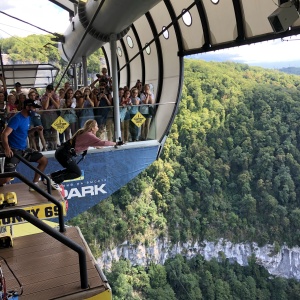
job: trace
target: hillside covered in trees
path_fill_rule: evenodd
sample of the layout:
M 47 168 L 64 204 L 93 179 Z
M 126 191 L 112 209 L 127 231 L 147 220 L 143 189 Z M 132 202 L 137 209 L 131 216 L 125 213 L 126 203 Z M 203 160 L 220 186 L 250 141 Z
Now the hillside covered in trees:
M 126 240 L 137 242 L 150 243 L 153 236 L 168 235 L 174 243 L 179 241 L 227 238 L 233 242 L 254 241 L 262 245 L 269 243 L 299 245 L 300 205 L 300 164 L 299 137 L 300 115 L 300 77 L 234 63 L 213 63 L 185 60 L 185 81 L 180 108 L 161 157 L 137 178 L 117 192 L 108 200 L 95 207 L 78 218 L 79 223 L 89 222 L 89 229 L 94 225 L 94 230 L 89 230 L 87 237 L 104 247 Z
M 49 34 L 47 35 L 38 35 L 34 34 L 26 37 L 12 37 L 0 40 L 1 52 L 7 55 L 8 63 L 47 63 L 52 64 L 59 68 L 62 73 L 67 64 L 60 56 L 57 48 L 52 40 L 53 36 Z M 98 73 L 100 70 L 100 62 L 99 58 L 103 55 L 101 48 L 87 58 L 87 67 L 88 73 Z
M 150 244 L 154 237 L 167 237 L 174 243 L 192 240 L 205 240 L 215 241 L 222 237 L 233 242 L 256 242 L 260 245 L 274 244 L 277 252 L 282 244 L 292 246 L 300 244 L 300 184 L 299 180 L 300 172 L 299 130 L 300 122 L 300 77 L 237 63 L 215 63 L 192 60 L 185 60 L 185 79 L 180 108 L 161 157 L 138 177 L 117 192 L 110 198 L 73 220 L 72 224 L 79 225 L 97 257 L 102 251 L 126 240 L 132 243 Z M 119 274 L 124 282 L 134 285 L 129 278 L 135 278 L 133 268 L 130 275 Z M 178 299 L 188 299 L 185 293 L 177 292 L 178 284 L 172 289 Z M 210 298 L 206 295 L 204 299 L 241 299 L 228 292 L 230 296 Z M 201 285 L 203 278 L 198 273 L 195 277 L 196 286 L 203 292 Z M 267 295 L 243 299 L 271 299 Z M 213 277 L 212 281 L 216 288 L 218 277 Z M 259 287 L 259 279 L 254 279 L 255 287 Z M 300 299 L 296 297 L 285 297 L 276 299 Z M 169 284 L 171 275 L 166 270 L 165 266 Z M 223 279 L 230 285 L 227 275 Z M 282 279 L 286 288 L 289 283 Z M 192 296 L 190 299 L 202 299 Z M 148 296 L 144 299 L 155 299 Z M 114 269 L 111 274 L 116 275 Z

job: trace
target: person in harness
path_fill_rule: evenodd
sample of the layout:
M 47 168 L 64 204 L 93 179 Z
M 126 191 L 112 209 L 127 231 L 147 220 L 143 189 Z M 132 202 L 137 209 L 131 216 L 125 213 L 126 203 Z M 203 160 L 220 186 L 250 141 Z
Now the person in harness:
M 89 119 L 85 123 L 83 127 L 76 132 L 72 138 L 64 143 L 56 150 L 55 155 L 56 160 L 66 169 L 64 169 L 51 173 L 49 176 L 56 184 L 61 184 L 63 181 L 77 178 L 81 176 L 81 171 L 76 162 L 75 157 L 81 154 L 83 159 L 86 154 L 89 147 L 101 148 L 105 146 L 114 146 L 124 144 L 121 142 L 116 143 L 108 141 L 103 141 L 96 137 L 96 133 L 99 129 L 96 120 Z

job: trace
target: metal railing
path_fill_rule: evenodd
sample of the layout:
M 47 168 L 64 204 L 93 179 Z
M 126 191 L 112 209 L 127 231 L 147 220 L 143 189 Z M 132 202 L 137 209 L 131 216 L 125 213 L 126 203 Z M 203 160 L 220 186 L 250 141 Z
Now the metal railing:
M 39 187 L 35 184 L 31 182 L 25 177 L 19 173 L 15 171 L 16 172 L 8 172 L 0 173 L 0 178 L 16 177 L 32 188 L 38 192 L 43 196 L 49 201 L 53 203 L 58 207 L 59 231 L 52 228 L 48 225 L 26 211 L 20 208 L 16 208 L 9 210 L 0 210 L 0 218 L 11 217 L 17 216 L 21 217 L 33 225 L 54 238 L 65 245 L 73 250 L 78 253 L 79 259 L 80 278 L 81 282 L 81 288 L 84 289 L 88 288 L 88 281 L 86 259 L 86 255 L 84 249 L 79 245 L 61 233 L 66 231 L 64 223 L 63 212 L 63 205 L 50 194 L 44 191 Z M 17 154 L 14 154 L 17 158 L 30 168 L 38 173 L 43 177 L 47 179 L 48 189 L 50 186 L 50 179 L 42 172 L 29 163 L 26 159 Z M 5 157 L 5 155 L 1 152 L 0 157 Z
M 16 177 L 25 183 L 30 187 L 34 189 L 47 199 L 49 201 L 56 205 L 58 209 L 59 229 L 60 227 L 59 231 L 64 233 L 65 229 L 63 214 L 63 209 L 62 204 L 51 195 L 47 193 L 40 188 L 35 184 L 31 182 L 25 177 L 19 173 L 15 171 L 16 172 L 10 172 L 0 173 L 0 178 Z
M 24 210 L 19 208 L 14 208 L 16 209 L 4 211 L 0 211 L 0 217 L 12 217 L 19 216 L 21 217 L 33 225 L 49 235 L 73 250 L 78 253 L 79 259 L 79 266 L 81 286 L 82 289 L 88 289 L 88 281 L 87 270 L 86 257 L 85 250 L 79 245 L 61 233 L 51 227 L 34 216 Z

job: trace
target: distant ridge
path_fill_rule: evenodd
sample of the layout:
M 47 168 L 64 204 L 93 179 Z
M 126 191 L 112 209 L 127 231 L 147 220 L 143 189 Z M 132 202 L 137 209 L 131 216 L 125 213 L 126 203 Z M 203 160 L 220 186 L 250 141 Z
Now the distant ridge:
M 299 69 L 300 71 L 300 60 L 286 61 L 248 61 L 241 57 L 229 53 L 215 52 L 206 52 L 208 53 L 204 53 L 187 56 L 186 58 L 191 59 L 203 60 L 209 62 L 229 62 L 227 61 L 238 63 L 247 64 L 247 65 L 255 67 L 255 66 L 270 69 L 274 69 L 279 70 L 283 72 L 285 72 L 285 71 L 281 69 Z M 294 73 L 286 72 L 287 73 L 292 74 L 296 74 Z M 297 75 L 299 74 L 298 72 Z
M 283 68 L 279 69 L 279 71 L 289 74 L 291 74 L 300 75 L 300 68 L 298 67 L 286 67 L 288 68 Z

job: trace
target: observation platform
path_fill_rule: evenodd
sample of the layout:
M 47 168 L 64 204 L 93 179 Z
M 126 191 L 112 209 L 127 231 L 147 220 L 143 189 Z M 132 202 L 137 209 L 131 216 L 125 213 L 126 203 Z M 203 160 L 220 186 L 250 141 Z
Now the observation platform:
M 64 193 L 51 189 L 49 178 L 27 162 L 24 158 L 17 156 L 26 166 L 42 175 L 48 182 L 47 186 L 42 183 L 36 185 L 29 181 L 27 176 L 22 175 L 18 172 L 2 173 L 2 177 L 12 177 L 23 182 L 0 186 L 0 193 L 5 194 L 13 191 L 16 195 L 17 201 L 16 205 L 4 206 L 1 202 L 0 217 L 0 228 L 3 229 L 19 223 L 28 222 L 43 232 L 34 234 L 21 236 L 11 239 L 11 235 L 5 230 L 1 230 L 0 271 L 1 292 L 5 298 L 20 299 L 62 299 L 66 300 L 73 299 L 93 299 L 105 300 L 112 299 L 111 290 L 103 273 L 99 267 L 78 227 L 65 227 L 64 222 L 64 216 L 67 210 L 67 201 L 64 197 Z M 43 219 L 52 219 L 57 217 L 59 222 L 56 230 L 44 222 Z M 29 187 L 33 188 L 36 191 L 29 191 Z
M 14 246 L 11 248 L 0 249 L 0 261 L 4 277 L 6 281 L 6 286 L 8 291 L 13 290 L 18 292 L 20 300 L 61 299 L 111 299 L 111 291 L 104 276 L 98 267 L 79 229 L 75 227 L 67 227 L 65 232 L 62 234 L 72 240 L 83 248 L 86 254 L 88 289 L 82 289 L 80 282 L 80 273 L 77 253 L 45 233 L 40 233 L 22 237 L 18 237 L 14 239 Z

